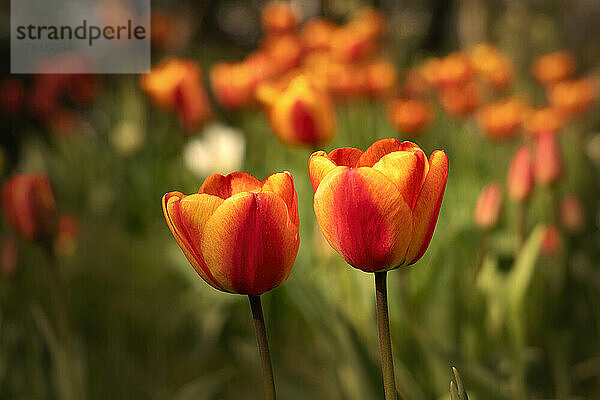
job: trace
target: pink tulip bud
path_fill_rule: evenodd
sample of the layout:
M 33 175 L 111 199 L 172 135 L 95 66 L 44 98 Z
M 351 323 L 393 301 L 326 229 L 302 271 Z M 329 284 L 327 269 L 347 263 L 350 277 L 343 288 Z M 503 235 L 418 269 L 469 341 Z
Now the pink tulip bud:
M 561 234 L 556 226 L 551 225 L 544 227 L 543 237 L 541 245 L 541 250 L 544 255 L 549 256 L 553 256 L 557 254 L 560 248 L 561 242 Z
M 536 145 L 534 166 L 535 172 L 535 177 L 537 181 L 545 185 L 552 185 L 559 179 L 562 173 L 562 160 L 558 143 L 553 132 L 547 131 L 545 132 L 541 132 L 536 138 Z
M 485 230 L 492 229 L 497 223 L 502 201 L 502 190 L 499 184 L 495 183 L 491 183 L 483 188 L 478 198 L 474 212 L 474 219 L 475 223 L 480 229 Z
M 510 198 L 517 201 L 525 201 L 530 197 L 534 184 L 533 169 L 530 150 L 525 146 L 521 146 L 514 155 L 509 168 L 507 179 L 507 188 Z
M 560 220 L 563 227 L 570 232 L 575 233 L 579 232 L 583 229 L 585 222 L 585 214 L 579 198 L 573 194 L 568 194 L 563 197 L 560 206 Z

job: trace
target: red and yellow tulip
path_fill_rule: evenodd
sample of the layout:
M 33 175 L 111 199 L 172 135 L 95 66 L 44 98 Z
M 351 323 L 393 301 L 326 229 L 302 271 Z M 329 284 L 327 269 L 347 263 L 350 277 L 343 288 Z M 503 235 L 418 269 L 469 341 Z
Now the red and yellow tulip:
M 331 140 L 335 133 L 336 126 L 332 101 L 328 93 L 306 75 L 298 75 L 282 88 L 277 85 L 265 85 L 258 88 L 258 96 L 265 106 L 265 111 L 273 131 L 282 142 L 294 146 L 314 146 L 325 143 Z
M 448 174 L 448 160 L 444 151 L 436 151 L 427 159 L 426 154 L 415 144 L 390 138 L 376 141 L 365 151 L 350 147 L 337 149 L 328 154 L 323 151 L 313 153 L 309 161 L 310 178 L 315 191 L 314 208 L 319 225 L 327 241 L 352 266 L 367 272 L 385 271 L 404 265 L 411 265 L 420 259 L 427 249 L 435 227 L 444 192 Z
M 147 74 L 142 76 L 140 82 L 142 88 L 157 107 L 176 112 L 184 129 L 192 130 L 203 124 L 211 116 L 211 107 L 206 93 L 203 86 L 200 68 L 193 62 L 181 59 L 167 59 L 156 66 Z
M 48 177 L 44 175 L 17 174 L 5 181 L 2 187 L 2 207 L 5 217 L 15 231 L 29 241 L 47 240 L 57 233 L 58 215 L 55 201 Z
M 196 271 L 208 284 L 221 291 L 242 294 L 259 295 L 280 285 L 290 274 L 299 246 L 299 224 L 297 198 L 291 174 L 285 172 L 273 174 L 261 181 L 244 172 L 235 172 L 225 176 L 214 173 L 205 180 L 197 194 L 185 195 L 179 192 L 171 192 L 164 195 L 162 201 L 163 210 L 168 226 L 183 252 Z

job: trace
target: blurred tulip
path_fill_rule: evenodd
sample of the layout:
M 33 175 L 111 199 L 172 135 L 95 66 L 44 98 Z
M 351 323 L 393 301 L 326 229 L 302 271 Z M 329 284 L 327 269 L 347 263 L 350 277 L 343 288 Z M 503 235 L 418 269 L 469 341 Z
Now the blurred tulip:
M 66 94 L 76 105 L 83 106 L 89 106 L 98 96 L 101 90 L 101 84 L 98 75 L 84 74 L 73 74 L 68 76 L 68 78 L 65 83 L 63 90 Z
M 300 39 L 305 50 L 310 52 L 317 51 L 328 51 L 330 48 L 330 44 L 332 36 L 337 27 L 335 24 L 323 18 L 313 18 L 304 24 L 299 34 Z
M 67 257 L 71 256 L 75 253 L 77 246 L 77 241 L 80 231 L 80 224 L 77 218 L 72 215 L 62 215 L 59 219 L 57 236 L 54 242 L 54 248 L 57 254 Z
M 404 78 L 404 81 L 402 85 L 402 94 L 408 97 L 424 96 L 430 91 L 430 87 L 428 82 L 424 75 L 423 68 L 422 66 L 418 67 L 414 67 L 408 70 Z
M 432 69 L 426 73 L 430 74 L 430 78 L 435 86 L 441 89 L 460 86 L 463 87 L 473 79 L 473 71 L 468 58 L 463 52 L 454 52 L 430 64 L 428 68 Z
M 338 98 L 342 100 L 348 100 L 353 99 L 364 94 L 364 90 L 366 86 L 366 78 L 364 69 L 352 64 L 334 63 L 329 66 L 327 78 L 326 79 L 329 90 Z
M 466 117 L 473 113 L 480 103 L 480 97 L 476 83 L 470 82 L 463 86 L 451 86 L 441 90 L 440 95 L 440 100 L 445 110 L 452 115 L 459 117 Z
M 562 159 L 559 147 L 554 133 L 549 131 L 538 134 L 536 138 L 535 156 L 534 165 L 535 177 L 538 182 L 545 185 L 551 185 L 557 182 L 562 173 Z
M 580 80 L 558 82 L 549 89 L 548 95 L 550 103 L 564 114 L 569 116 L 581 114 L 588 110 L 594 99 L 594 89 L 592 81 L 588 79 L 582 79 Z
M 582 205 L 578 197 L 573 194 L 568 194 L 563 197 L 560 206 L 560 217 L 561 225 L 567 230 L 572 233 L 577 233 L 581 232 L 585 224 L 585 213 Z
M 388 104 L 387 109 L 387 116 L 391 123 L 398 132 L 405 135 L 418 135 L 429 126 L 433 118 L 434 113 L 432 107 L 425 101 L 417 99 L 395 99 Z
M 500 90 L 508 86 L 512 81 L 514 77 L 514 67 L 506 57 L 495 47 L 489 44 L 479 44 L 470 51 L 469 56 L 471 64 L 476 72 L 496 90 Z
M 25 99 L 25 87 L 22 81 L 16 78 L 9 77 L 4 79 L 0 83 L 0 108 L 4 114 L 13 116 L 18 114 L 23 110 Z
M 272 174 L 262 182 L 244 172 L 235 172 L 226 176 L 215 174 L 206 179 L 197 194 L 185 195 L 179 192 L 170 192 L 163 196 L 162 205 L 167 224 L 182 250 L 196 271 L 208 284 L 221 291 L 242 294 L 259 295 L 280 285 L 290 274 L 299 247 L 299 226 L 297 198 L 292 177 L 288 172 Z
M 151 43 L 152 47 L 159 48 L 164 48 L 168 43 L 171 39 L 171 36 L 174 30 L 174 24 L 175 22 L 169 14 L 165 12 L 159 11 L 154 11 L 151 15 L 151 21 L 150 19 L 151 29 Z
M 512 160 L 508 171 L 507 180 L 507 189 L 509 197 L 514 200 L 520 202 L 526 201 L 530 197 L 534 184 L 533 166 L 531 154 L 527 146 L 521 146 L 516 152 Z
M 16 239 L 13 235 L 7 234 L 2 237 L 0 244 L 0 268 L 2 272 L 6 275 L 10 275 L 14 273 L 17 267 L 18 260 L 19 256 L 19 252 L 18 243 Z
M 576 61 L 574 56 L 568 51 L 558 51 L 535 58 L 531 68 L 533 75 L 537 81 L 543 84 L 552 84 L 571 77 L 575 70 L 576 66 Z
M 224 107 L 228 109 L 237 109 L 245 107 L 251 104 L 254 99 L 254 79 L 248 65 L 243 63 L 218 63 L 211 68 L 210 76 L 211 88 L 219 103 Z
M 272 64 L 278 72 L 283 72 L 288 71 L 299 66 L 303 55 L 303 47 L 298 37 L 293 34 L 287 34 L 283 35 L 272 35 L 265 38 L 261 45 L 261 51 L 265 52 L 270 59 Z
M 289 1 L 271 1 L 265 5 L 261 12 L 261 24 L 264 32 L 268 34 L 280 34 L 293 32 L 296 26 L 298 18 L 297 13 Z
M 389 96 L 395 90 L 397 83 L 397 73 L 394 65 L 389 62 L 384 60 L 372 62 L 365 66 L 365 91 L 367 95 L 377 98 Z
M 353 26 L 371 41 L 374 41 L 380 38 L 384 34 L 386 21 L 382 13 L 373 8 L 367 7 L 358 10 L 354 17 L 350 22 L 349 25 Z
M 366 60 L 375 52 L 376 44 L 366 31 L 361 30 L 357 25 L 349 24 L 338 28 L 333 33 L 331 40 L 331 53 L 335 61 L 343 63 L 354 63 Z
M 202 133 L 201 137 L 190 140 L 186 145 L 183 152 L 184 165 L 193 173 L 199 177 L 203 178 L 214 173 L 226 174 L 232 172 L 241 168 L 243 162 L 245 151 L 245 139 L 243 134 L 240 130 L 216 123 L 207 126 Z
M 280 92 L 275 91 L 262 96 L 269 122 L 273 131 L 280 140 L 286 144 L 294 146 L 314 146 L 328 142 L 333 138 L 336 129 L 335 112 L 332 102 L 327 92 L 317 84 L 304 75 L 296 77 L 284 88 Z
M 2 206 L 5 217 L 15 231 L 29 241 L 45 240 L 55 235 L 57 230 L 58 216 L 53 193 L 47 176 L 43 175 L 16 174 L 5 181 L 2 187 Z
M 502 188 L 496 183 L 492 183 L 484 187 L 479 195 L 474 211 L 474 220 L 476 225 L 483 230 L 489 230 L 495 227 L 497 223 L 502 203 Z
M 536 136 L 542 132 L 552 131 L 553 132 L 559 132 L 564 126 L 566 122 L 565 116 L 563 114 L 557 107 L 543 107 L 538 109 L 528 110 L 524 110 L 523 115 L 523 120 L 522 124 L 524 129 L 533 136 Z
M 390 138 L 376 141 L 364 152 L 355 148 L 339 148 L 328 154 L 323 151 L 313 153 L 309 161 L 309 174 L 315 192 L 314 207 L 318 223 L 327 241 L 350 265 L 366 272 L 378 272 L 393 269 L 402 265 L 411 265 L 420 259 L 427 249 L 435 227 L 448 175 L 448 159 L 443 151 L 435 151 L 428 160 L 423 151 L 415 144 Z
M 147 74 L 142 76 L 140 82 L 141 87 L 155 105 L 160 108 L 177 113 L 182 127 L 188 131 L 195 129 L 204 124 L 211 114 L 211 107 L 206 93 L 203 86 L 200 68 L 192 61 L 181 59 L 167 59 L 158 64 Z
M 556 226 L 551 225 L 549 226 L 545 226 L 543 232 L 543 236 L 541 246 L 541 252 L 545 255 L 550 257 L 556 255 L 560 249 L 561 243 L 561 234 Z
M 525 108 L 525 103 L 520 99 L 516 98 L 512 98 L 483 106 L 479 111 L 477 120 L 481 129 L 489 139 L 500 141 L 514 137 L 517 133 L 521 125 Z

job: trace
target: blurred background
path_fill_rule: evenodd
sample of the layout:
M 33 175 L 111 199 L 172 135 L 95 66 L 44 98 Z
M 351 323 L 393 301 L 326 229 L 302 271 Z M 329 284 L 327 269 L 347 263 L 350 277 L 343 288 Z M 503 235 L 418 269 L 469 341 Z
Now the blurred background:
M 262 179 L 274 171 L 290 170 L 299 196 L 301 246 L 291 276 L 282 286 L 262 296 L 279 396 L 283 399 L 382 399 L 372 275 L 350 268 L 325 242 L 315 221 L 307 163 L 313 150 L 352 146 L 364 149 L 378 138 L 393 137 L 416 142 L 428 153 L 443 148 L 450 158 L 450 174 L 436 230 L 426 255 L 417 264 L 388 273 L 392 338 L 398 390 L 403 399 L 447 399 L 452 365 L 459 368 L 471 399 L 600 399 L 600 128 L 596 98 L 600 73 L 600 1 L 468 0 L 372 1 L 310 0 L 276 4 L 249 0 L 152 1 L 152 72 L 142 75 L 10 75 L 10 9 L 6 1 L 1 3 L 0 175 L 3 182 L 0 257 L 0 399 L 261 399 L 262 391 L 259 362 L 247 299 L 214 291 L 191 268 L 168 229 L 161 211 L 161 195 L 172 190 L 195 193 L 208 174 L 244 170 Z M 314 97 L 329 107 L 314 107 L 307 119 L 336 121 L 334 130 L 318 125 L 307 135 L 281 124 L 272 116 L 288 112 L 277 107 L 292 96 Z M 102 7 L 118 9 L 118 0 L 106 0 Z

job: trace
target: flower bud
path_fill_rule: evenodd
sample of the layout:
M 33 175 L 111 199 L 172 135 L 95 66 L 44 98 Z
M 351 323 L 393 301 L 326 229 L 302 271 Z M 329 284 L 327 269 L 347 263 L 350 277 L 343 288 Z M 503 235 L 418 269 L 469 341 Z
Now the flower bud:
M 514 200 L 519 202 L 527 200 L 530 196 L 533 188 L 534 182 L 532 159 L 530 151 L 527 146 L 521 146 L 514 155 L 509 168 L 507 179 L 507 189 L 509 197 Z
M 502 190 L 499 184 L 495 183 L 491 183 L 483 188 L 478 198 L 474 211 L 474 222 L 481 230 L 489 230 L 494 228 L 497 224 L 502 202 Z
M 562 173 L 562 160 L 558 143 L 553 132 L 547 131 L 539 134 L 536 139 L 535 155 L 534 168 L 536 181 L 537 181 L 545 185 L 552 185 L 559 179 Z

